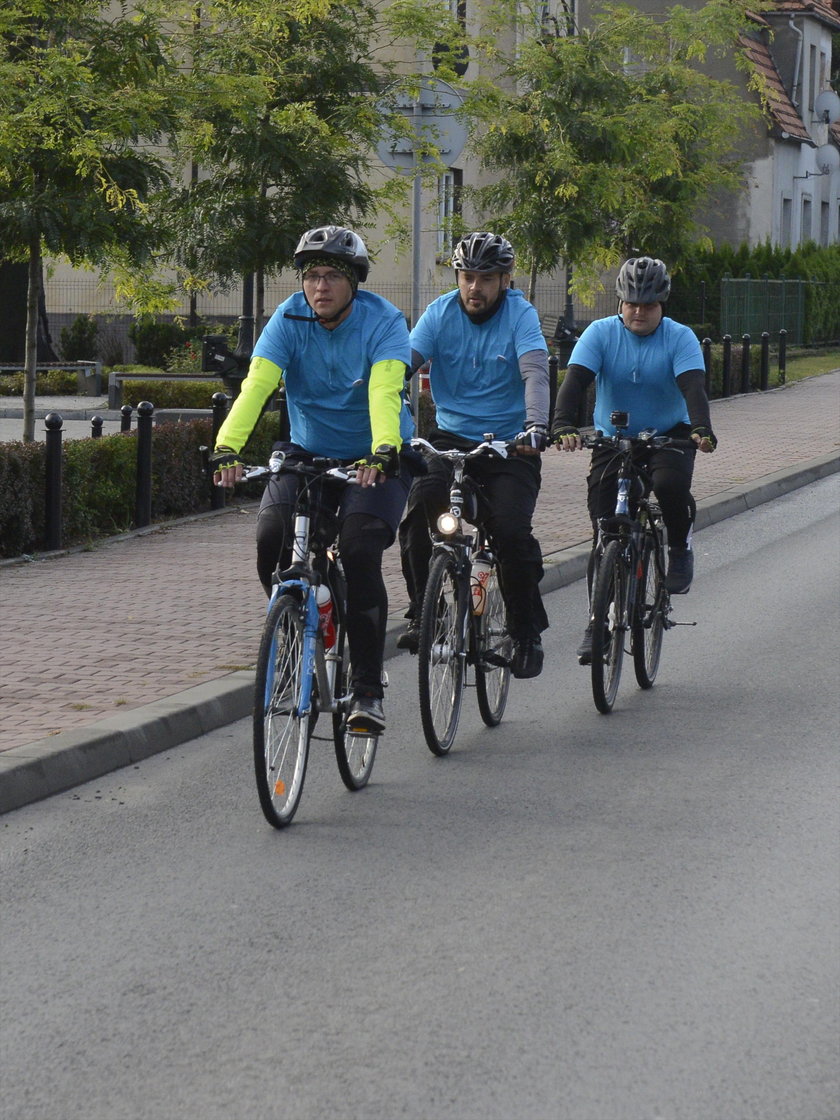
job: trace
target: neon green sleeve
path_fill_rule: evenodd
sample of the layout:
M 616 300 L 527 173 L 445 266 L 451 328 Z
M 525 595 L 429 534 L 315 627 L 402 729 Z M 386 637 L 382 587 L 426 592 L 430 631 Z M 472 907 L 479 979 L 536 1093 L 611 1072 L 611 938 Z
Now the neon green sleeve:
M 248 373 L 242 383 L 240 393 L 234 402 L 217 435 L 216 447 L 227 447 L 239 454 L 248 441 L 266 403 L 282 382 L 283 372 L 280 367 L 265 358 L 256 357 L 251 360 Z
M 400 416 L 402 404 L 402 393 L 406 368 L 404 363 L 395 359 L 387 359 L 372 364 L 368 393 L 372 438 L 371 452 L 381 445 L 390 445 L 399 449 L 402 444 L 400 432 Z

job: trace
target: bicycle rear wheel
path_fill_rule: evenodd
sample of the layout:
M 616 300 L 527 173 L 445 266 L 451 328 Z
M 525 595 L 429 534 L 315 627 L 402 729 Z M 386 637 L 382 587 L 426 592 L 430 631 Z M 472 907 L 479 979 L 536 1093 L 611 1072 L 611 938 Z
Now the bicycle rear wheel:
M 292 595 L 280 595 L 270 609 L 264 629 L 257 661 L 253 731 L 256 784 L 263 813 L 270 824 L 277 828 L 285 827 L 291 822 L 300 801 L 306 772 L 312 726 L 311 714 L 301 715 L 298 707 L 303 671 L 304 626 L 300 601 Z
M 632 649 L 636 679 L 642 690 L 651 688 L 658 673 L 665 622 L 664 614 L 666 593 L 663 586 L 662 572 L 656 562 L 656 541 L 650 533 L 645 534 L 642 554 L 639 560 L 638 580 L 632 632 Z
M 441 553 L 432 562 L 422 607 L 418 652 L 419 684 L 419 702 L 422 725 L 427 744 L 432 753 L 441 756 L 448 752 L 454 740 L 459 720 L 465 681 L 465 643 L 469 590 L 465 581 L 459 579 L 454 558 L 448 553 Z
M 626 625 L 625 620 L 627 597 L 627 572 L 622 556 L 622 546 L 617 540 L 608 544 L 599 564 L 592 600 L 592 649 L 591 672 L 593 696 L 596 707 L 602 714 L 608 714 L 612 709 L 618 689 L 622 667 Z
M 474 624 L 472 630 L 476 680 L 476 691 L 479 711 L 485 724 L 490 727 L 497 726 L 501 722 L 507 702 L 511 672 L 512 642 L 506 623 L 506 612 L 498 577 L 498 566 L 494 563 L 486 587 L 486 600 L 483 614 L 473 619 Z

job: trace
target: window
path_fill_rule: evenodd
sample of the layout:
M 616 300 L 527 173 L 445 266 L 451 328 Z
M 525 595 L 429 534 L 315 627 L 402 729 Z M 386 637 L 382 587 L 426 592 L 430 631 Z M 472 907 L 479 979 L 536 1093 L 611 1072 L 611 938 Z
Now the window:
M 792 199 L 783 197 L 782 202 L 780 241 L 782 248 L 792 248 Z
M 453 219 L 461 215 L 461 189 L 463 185 L 463 171 L 452 168 L 438 178 L 438 218 L 437 241 L 437 257 L 439 262 L 449 261 L 456 240 L 453 231 Z
M 803 197 L 802 201 L 801 218 L 800 235 L 799 242 L 801 244 L 812 239 L 812 202 L 810 198 Z

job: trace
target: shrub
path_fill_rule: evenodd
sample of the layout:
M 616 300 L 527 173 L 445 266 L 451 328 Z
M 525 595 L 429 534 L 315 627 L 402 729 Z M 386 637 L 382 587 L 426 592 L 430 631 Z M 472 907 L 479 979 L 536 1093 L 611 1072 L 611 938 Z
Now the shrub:
M 137 363 L 163 369 L 166 354 L 186 340 L 187 334 L 183 327 L 177 322 L 159 322 L 141 319 L 131 324 L 128 334 L 135 347 Z
M 208 409 L 212 407 L 212 395 L 224 389 L 220 380 L 194 381 L 148 381 L 131 379 L 123 381 L 123 402 L 135 407 L 142 401 L 149 401 L 158 409 Z
M 90 315 L 77 315 L 71 326 L 63 328 L 60 333 L 60 343 L 63 359 L 67 361 L 89 361 L 95 358 L 97 351 L 98 324 Z
M 41 395 L 75 395 L 78 390 L 78 381 L 76 371 L 70 370 L 53 369 L 36 372 L 36 394 Z M 24 386 L 24 373 L 21 371 L 12 373 L 0 375 L 0 395 L 11 396 L 23 396 Z

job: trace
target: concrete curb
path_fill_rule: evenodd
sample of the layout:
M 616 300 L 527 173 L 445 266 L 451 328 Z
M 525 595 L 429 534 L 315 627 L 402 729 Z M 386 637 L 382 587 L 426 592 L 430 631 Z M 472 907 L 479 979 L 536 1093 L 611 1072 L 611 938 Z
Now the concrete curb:
M 250 715 L 253 701 L 253 672 L 240 671 L 113 717 L 90 726 L 69 731 L 0 753 L 0 815 L 63 791 L 176 746 Z M 699 503 L 696 526 L 699 530 L 753 508 L 840 471 L 840 455 L 829 454 L 792 469 L 770 474 L 742 487 L 733 487 Z M 589 550 L 588 541 L 546 556 L 542 592 L 552 592 L 584 577 Z M 385 651 L 386 660 L 397 654 L 396 640 L 404 624 L 396 622 L 389 625 Z

